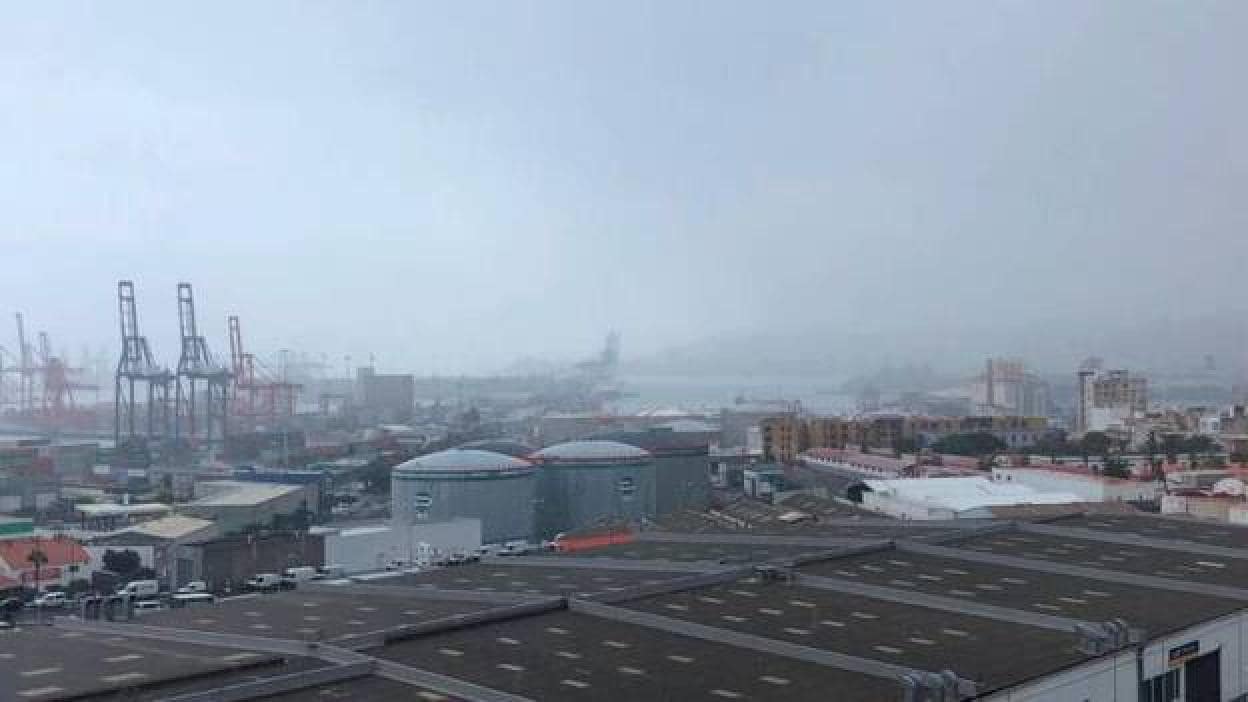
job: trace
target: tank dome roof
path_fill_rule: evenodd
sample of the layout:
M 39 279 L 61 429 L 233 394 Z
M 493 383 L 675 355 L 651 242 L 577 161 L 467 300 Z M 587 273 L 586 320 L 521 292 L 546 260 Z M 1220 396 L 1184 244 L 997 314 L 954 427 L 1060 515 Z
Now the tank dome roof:
M 545 448 L 532 454 L 531 458 L 538 461 L 560 463 L 634 461 L 649 458 L 650 454 L 645 450 L 635 446 L 615 441 L 605 440 L 583 440 L 556 444 Z
M 414 458 L 401 464 L 395 468 L 395 472 L 406 475 L 449 473 L 503 473 L 522 472 L 533 467 L 528 461 L 496 452 L 473 449 L 451 449 Z

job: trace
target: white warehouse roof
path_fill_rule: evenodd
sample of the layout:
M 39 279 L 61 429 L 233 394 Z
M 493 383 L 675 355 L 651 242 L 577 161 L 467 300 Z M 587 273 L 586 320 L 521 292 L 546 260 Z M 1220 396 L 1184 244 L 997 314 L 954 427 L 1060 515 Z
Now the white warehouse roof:
M 197 483 L 195 488 L 197 492 L 202 492 L 206 495 L 189 504 L 193 507 L 245 507 L 258 505 L 302 490 L 304 486 L 296 485 L 241 481 L 221 480 Z
M 1021 484 L 1000 482 L 977 476 L 907 479 L 873 480 L 863 481 L 876 494 L 908 502 L 957 511 L 964 511 L 978 508 L 1035 504 L 1065 504 L 1085 501 L 1074 493 L 1054 492 L 1040 492 Z

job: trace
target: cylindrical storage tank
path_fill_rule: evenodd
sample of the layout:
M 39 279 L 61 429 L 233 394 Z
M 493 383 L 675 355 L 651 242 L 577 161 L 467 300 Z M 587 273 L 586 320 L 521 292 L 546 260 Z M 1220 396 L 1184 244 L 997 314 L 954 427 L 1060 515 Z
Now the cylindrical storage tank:
M 535 447 L 514 440 L 498 438 L 500 439 L 485 439 L 468 442 L 460 445 L 457 448 L 466 450 L 470 449 L 474 450 L 489 451 L 523 459 L 533 453 Z
M 532 539 L 534 530 L 534 507 L 536 496 L 536 469 L 528 461 L 493 452 L 467 449 L 452 449 L 415 458 L 396 467 L 392 474 L 392 518 L 396 526 L 446 521 L 458 517 L 476 518 L 482 522 L 482 542 L 487 543 Z
M 636 524 L 655 517 L 655 471 L 649 452 L 635 446 L 613 441 L 587 440 L 556 444 L 534 453 L 530 458 L 539 465 L 539 503 L 537 513 L 538 532 L 542 538 L 550 538 L 559 533 L 610 523 L 628 522 Z

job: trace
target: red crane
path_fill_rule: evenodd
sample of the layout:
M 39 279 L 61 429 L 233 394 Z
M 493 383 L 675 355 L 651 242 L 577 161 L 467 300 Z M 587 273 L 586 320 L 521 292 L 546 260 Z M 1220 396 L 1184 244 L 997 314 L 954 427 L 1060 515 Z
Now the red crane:
M 288 418 L 294 415 L 296 399 L 301 386 L 287 381 L 283 375 L 276 374 L 253 354 L 246 351 L 243 342 L 239 317 L 233 315 L 228 317 L 231 358 L 234 382 L 234 413 L 240 417 L 249 417 L 255 422 L 267 420 L 274 423 L 278 418 Z

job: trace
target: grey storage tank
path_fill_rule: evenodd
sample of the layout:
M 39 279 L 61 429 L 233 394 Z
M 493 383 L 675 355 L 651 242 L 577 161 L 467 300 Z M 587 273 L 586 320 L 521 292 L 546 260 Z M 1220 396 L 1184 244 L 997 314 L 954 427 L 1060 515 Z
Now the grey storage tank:
M 649 452 L 635 446 L 613 441 L 587 440 L 557 444 L 536 452 L 529 457 L 539 466 L 537 523 L 539 536 L 549 539 L 557 534 L 594 526 L 624 522 L 637 524 L 655 517 L 655 470 Z
M 711 496 L 709 446 L 718 429 L 712 425 L 692 420 L 680 420 L 644 430 L 605 432 L 592 438 L 617 441 L 642 448 L 650 453 L 654 464 L 656 492 L 656 513 L 661 516 L 684 509 L 704 509 L 709 505 Z
M 415 458 L 397 466 L 392 473 L 392 518 L 396 526 L 445 521 L 458 517 L 480 518 L 482 525 L 482 542 L 489 543 L 531 539 L 534 532 L 534 512 L 536 481 L 536 468 L 527 461 L 495 452 L 467 449 L 452 449 Z

